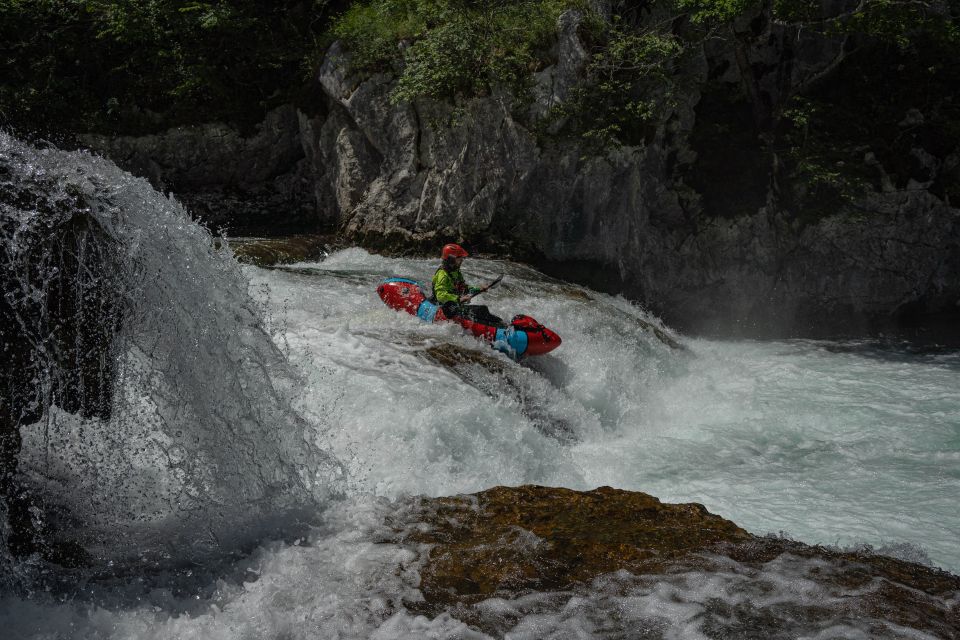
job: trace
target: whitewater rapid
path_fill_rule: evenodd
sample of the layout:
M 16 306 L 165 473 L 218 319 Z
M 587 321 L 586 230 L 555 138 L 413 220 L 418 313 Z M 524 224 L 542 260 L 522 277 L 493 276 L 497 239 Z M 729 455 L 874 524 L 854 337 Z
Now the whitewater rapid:
M 960 571 L 960 508 L 960 354 L 950 350 L 913 352 L 908 345 L 804 340 L 753 342 L 679 338 L 682 349 L 672 348 L 650 330 L 651 325 L 673 335 L 655 319 L 627 301 L 549 279 L 521 265 L 489 260 L 470 260 L 465 272 L 479 283 L 506 272 L 505 285 L 490 292 L 484 302 L 501 315 L 526 312 L 560 333 L 565 342 L 554 354 L 516 364 L 462 335 L 454 326 L 430 325 L 382 306 L 373 289 L 381 278 L 400 274 L 428 282 L 435 267 L 433 261 L 391 259 L 348 248 L 319 263 L 269 270 L 248 268 L 253 290 L 283 323 L 274 336 L 309 380 L 301 411 L 331 418 L 336 427 L 322 437 L 350 469 L 354 490 L 393 498 L 407 493 L 435 495 L 477 491 L 498 484 L 536 483 L 582 489 L 605 485 L 648 492 L 670 502 L 699 502 L 757 534 L 780 533 L 810 543 L 884 548 L 952 570 Z M 500 360 L 507 372 L 482 372 L 469 379 L 422 356 L 425 348 L 448 342 Z M 540 404 L 533 421 L 523 404 Z
M 384 519 L 403 511 L 410 495 L 440 496 L 526 482 L 583 489 L 604 485 L 643 491 L 670 502 L 698 502 L 756 534 L 779 533 L 809 543 L 849 546 L 868 545 L 894 555 L 960 572 L 960 509 L 960 353 L 866 341 L 719 341 L 679 336 L 630 302 L 549 278 L 521 264 L 471 258 L 463 270 L 474 283 L 505 273 L 504 283 L 482 301 L 502 316 L 525 312 L 561 334 L 564 345 L 548 356 L 516 363 L 450 325 L 429 325 L 383 306 L 374 289 L 383 277 L 398 275 L 429 281 L 435 261 L 385 258 L 356 248 L 335 252 L 322 261 L 267 269 L 243 267 L 252 298 L 260 305 L 266 330 L 299 377 L 291 395 L 293 408 L 304 420 L 313 445 L 339 461 L 347 472 L 341 499 L 329 502 L 306 535 L 261 543 L 252 553 L 213 570 L 91 583 L 66 597 L 33 593 L 0 597 L 0 624 L 17 638 L 489 638 L 450 612 L 431 618 L 414 613 L 422 549 L 398 543 Z M 845 595 L 825 592 L 810 580 L 823 567 L 815 561 L 781 557 L 750 578 L 731 561 L 719 571 L 676 574 L 655 579 L 614 574 L 576 593 L 532 594 L 511 601 L 494 599 L 481 607 L 493 620 L 510 619 L 510 639 L 631 637 L 706 638 L 709 624 L 718 625 L 717 602 L 739 607 L 747 597 L 758 608 L 842 601 Z M 777 637 L 869 638 L 878 624 L 840 618 L 828 628 L 801 619 Z M 890 626 L 881 637 L 932 637 Z M 769 590 L 762 598 L 752 595 L 758 580 Z

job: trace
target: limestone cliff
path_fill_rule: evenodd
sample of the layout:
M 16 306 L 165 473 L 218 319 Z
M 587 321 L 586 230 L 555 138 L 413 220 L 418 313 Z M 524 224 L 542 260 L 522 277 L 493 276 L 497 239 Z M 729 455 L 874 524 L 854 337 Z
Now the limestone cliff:
M 201 127 L 145 138 L 87 139 L 113 159 L 181 196 L 198 216 L 235 234 L 305 231 L 312 225 L 338 228 L 345 240 L 380 250 L 430 253 L 450 239 L 465 242 L 473 249 L 532 261 L 552 273 L 637 300 L 679 328 L 747 334 L 805 334 L 891 325 L 911 316 L 960 315 L 960 212 L 949 199 L 956 190 L 960 152 L 925 130 L 921 111 L 905 107 L 902 122 L 884 135 L 898 142 L 883 155 L 865 144 L 861 159 L 838 171 L 859 175 L 865 185 L 854 198 L 833 203 L 788 171 L 789 159 L 777 148 L 778 122 L 790 96 L 832 92 L 834 102 L 844 99 L 845 86 L 855 87 L 865 55 L 850 36 L 825 36 L 746 15 L 734 26 L 731 38 L 706 40 L 678 63 L 672 74 L 673 98 L 642 143 L 595 152 L 574 138 L 544 134 L 542 120 L 576 85 L 590 54 L 579 33 L 580 15 L 567 11 L 558 22 L 552 65 L 535 73 L 530 104 L 504 90 L 453 105 L 423 100 L 395 105 L 389 98 L 397 82 L 393 74 L 352 75 L 348 51 L 334 43 L 316 77 L 327 103 L 320 113 L 304 113 L 288 106 L 272 113 L 256 136 L 245 138 L 220 126 Z
M 928 159 L 926 180 L 895 185 L 878 179 L 879 187 L 810 220 L 789 201 L 802 187 L 783 175 L 783 159 L 761 143 L 748 120 L 769 121 L 786 96 L 825 79 L 846 59 L 846 39 L 803 34 L 767 23 L 756 34 L 746 27 L 743 43 L 707 44 L 676 71 L 677 97 L 647 143 L 590 155 L 575 140 L 544 140 L 531 131 L 537 115 L 565 98 L 587 58 L 577 33 L 575 13 L 561 17 L 555 49 L 556 64 L 538 73 L 531 113 L 519 113 L 509 93 L 470 100 L 459 109 L 433 103 L 390 104 L 391 77 L 349 78 L 349 58 L 335 45 L 320 71 L 319 82 L 336 105 L 325 126 L 340 130 L 325 137 L 337 145 L 323 153 L 338 163 L 331 171 L 343 233 L 360 244 L 392 250 L 427 249 L 453 238 L 491 252 L 507 251 L 542 264 L 557 273 L 635 298 L 680 327 L 703 329 L 740 327 L 745 333 L 802 331 L 892 320 L 911 310 L 956 311 L 960 296 L 960 211 L 930 187 L 959 159 L 955 149 L 944 158 L 933 158 L 917 144 L 912 154 Z M 749 114 L 750 104 L 729 106 L 716 96 L 746 86 L 766 112 Z M 882 178 L 885 168 L 868 153 L 863 164 Z
M 233 235 L 273 235 L 315 230 L 328 212 L 323 184 L 315 179 L 313 166 L 302 144 L 301 116 L 293 106 L 285 105 L 270 112 L 252 135 L 243 135 L 235 128 L 221 123 L 175 128 L 159 134 L 142 136 L 111 136 L 99 134 L 81 136 L 82 144 L 108 157 L 124 169 L 148 179 L 160 192 L 174 192 L 195 217 L 215 231 L 225 230 Z

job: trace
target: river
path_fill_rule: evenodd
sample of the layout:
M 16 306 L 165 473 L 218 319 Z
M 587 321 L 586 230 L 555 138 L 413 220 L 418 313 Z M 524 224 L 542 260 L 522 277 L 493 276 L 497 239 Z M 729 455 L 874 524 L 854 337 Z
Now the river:
M 376 284 L 392 274 L 429 281 L 436 261 L 382 257 L 354 247 L 334 252 L 321 261 L 270 268 L 240 266 L 174 202 L 101 160 L 81 154 L 42 153 L 29 162 L 53 163 L 110 185 L 111 219 L 138 266 L 129 277 L 144 300 L 125 320 L 121 406 L 109 425 L 51 410 L 43 427 L 25 430 L 22 470 L 86 519 L 101 570 L 50 579 L 51 567 L 6 558 L 0 624 L 12 638 L 486 638 L 451 612 L 430 618 L 416 613 L 419 549 L 392 541 L 387 521 L 414 495 L 442 496 L 525 482 L 585 490 L 603 485 L 648 492 L 667 502 L 697 502 L 752 532 L 847 548 L 864 547 L 960 573 L 960 350 L 887 338 L 847 340 L 727 341 L 679 335 L 631 302 L 550 278 L 520 263 L 470 258 L 463 270 L 474 283 L 505 276 L 483 301 L 497 314 L 529 313 L 563 337 L 563 346 L 547 356 L 515 362 L 450 325 L 430 325 L 387 308 L 376 296 Z M 613 575 L 574 594 L 537 594 L 485 604 L 490 616 L 511 620 L 508 638 L 721 637 L 705 629 L 705 612 L 717 602 L 800 603 L 843 597 L 819 592 L 804 577 L 817 566 L 780 559 L 764 569 L 771 590 L 752 594 L 733 570 L 677 575 L 654 581 Z M 793 636 L 868 638 L 872 632 L 849 621 L 825 629 L 819 621 L 791 620 Z M 883 637 L 930 637 L 891 626 Z M 69 457 L 51 465 L 50 451 L 70 451 Z

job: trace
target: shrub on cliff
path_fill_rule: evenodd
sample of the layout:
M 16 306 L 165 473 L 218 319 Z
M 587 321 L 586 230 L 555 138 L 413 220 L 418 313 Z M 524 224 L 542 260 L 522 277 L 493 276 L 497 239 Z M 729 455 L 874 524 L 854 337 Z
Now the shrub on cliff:
M 669 23 L 649 28 L 641 28 L 615 13 L 607 21 L 588 13 L 584 36 L 591 53 L 580 81 L 563 102 L 551 109 L 538 126 L 539 132 L 553 131 L 554 135 L 579 137 L 588 151 L 597 152 L 624 144 L 641 144 L 648 139 L 658 118 L 672 99 L 674 64 L 685 51 L 685 42 L 670 30 Z
M 363 75 L 387 70 L 397 74 L 397 85 L 391 97 L 397 103 L 424 97 L 456 102 L 464 98 L 487 95 L 497 87 L 507 88 L 520 98 L 526 98 L 533 79 L 532 73 L 551 63 L 551 47 L 555 43 L 558 18 L 565 10 L 576 9 L 583 15 L 580 31 L 590 45 L 592 55 L 583 80 L 568 101 L 550 114 L 550 120 L 567 122 L 566 129 L 584 137 L 593 146 L 601 147 L 643 139 L 664 95 L 670 60 L 681 52 L 680 41 L 665 29 L 639 30 L 632 20 L 621 18 L 644 10 L 649 3 L 612 3 L 613 16 L 604 16 L 602 3 L 585 0 L 496 0 L 488 3 L 475 0 L 368 0 L 356 3 L 336 21 L 331 32 L 350 50 L 352 70 Z
M 555 0 L 365 0 L 355 3 L 335 23 L 332 31 L 352 53 L 353 70 L 363 74 L 390 70 L 398 75 L 395 102 L 425 97 L 449 100 L 485 94 L 500 84 L 522 95 L 531 82 L 531 72 L 549 64 L 558 15 L 569 8 L 579 9 L 585 16 L 580 30 L 591 54 L 579 86 L 552 115 L 554 121 L 563 121 L 563 131 L 602 146 L 640 142 L 669 101 L 676 61 L 689 49 L 709 39 L 720 38 L 745 47 L 759 21 L 807 32 L 850 36 L 862 44 L 895 47 L 901 56 L 928 59 L 931 46 L 947 51 L 960 41 L 956 16 L 960 3 L 954 1 L 873 0 L 869 2 L 826 3 L 816 0 L 648 0 L 643 2 Z M 785 111 L 798 112 L 789 95 L 781 104 L 755 105 L 758 130 L 776 130 Z M 747 85 L 742 88 L 744 100 L 758 99 Z
M 873 0 L 826 3 L 816 0 L 676 0 L 693 25 L 709 37 L 724 39 L 731 47 L 739 68 L 739 85 L 734 94 L 729 83 L 708 82 L 703 93 L 713 92 L 712 103 L 737 103 L 752 116 L 753 123 L 739 123 L 752 129 L 753 147 L 748 153 L 770 158 L 770 174 L 781 204 L 802 220 L 813 220 L 839 211 L 856 212 L 856 203 L 867 190 L 882 191 L 923 188 L 938 196 L 956 201 L 960 185 L 950 159 L 960 144 L 960 103 L 955 92 L 960 85 L 960 1 Z M 720 149 L 713 154 L 723 160 L 699 182 L 731 182 L 725 172 L 731 164 L 728 134 L 713 135 Z M 715 110 L 709 113 L 715 123 L 699 129 L 720 131 L 737 120 L 735 114 L 723 122 Z M 761 51 L 773 43 L 781 50 L 772 68 Z M 810 52 L 819 49 L 821 68 L 811 73 Z M 698 148 L 701 165 L 710 151 Z M 738 147 L 751 147 L 749 136 Z M 698 108 L 698 117 L 708 112 Z
M 288 0 L 264 4 L 251 0 L 217 0 L 208 2 L 165 0 L 0 0 L 0 74 L 5 79 L 0 87 L 0 116 L 5 123 L 42 132 L 90 130 L 139 133 L 174 125 L 221 119 L 244 126 L 261 121 L 265 110 L 290 99 L 303 87 L 305 54 L 327 28 L 327 7 L 344 3 L 333 0 Z
M 585 6 L 585 0 L 369 0 L 355 3 L 336 22 L 332 31 L 352 53 L 351 65 L 356 72 L 396 71 L 399 77 L 393 99 L 398 102 L 423 97 L 452 99 L 487 94 L 498 84 L 522 92 L 529 82 L 531 72 L 549 63 L 548 51 L 555 32 L 557 18 L 566 9 Z

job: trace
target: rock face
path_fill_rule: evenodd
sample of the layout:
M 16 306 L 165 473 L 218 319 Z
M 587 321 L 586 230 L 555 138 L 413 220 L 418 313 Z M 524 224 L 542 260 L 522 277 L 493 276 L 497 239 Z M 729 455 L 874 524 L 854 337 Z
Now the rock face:
M 788 96 L 820 80 L 845 59 L 845 40 L 802 34 L 771 24 L 744 24 L 735 44 L 709 44 L 677 73 L 685 82 L 671 111 L 662 118 L 650 143 L 587 157 L 575 141 L 542 142 L 531 131 L 530 122 L 564 97 L 576 80 L 586 59 L 576 34 L 577 15 L 568 13 L 558 23 L 557 63 L 537 74 L 530 115 L 518 117 L 512 97 L 503 94 L 472 100 L 459 110 L 427 102 L 396 106 L 389 101 L 393 78 L 381 74 L 362 81 L 348 78 L 348 58 L 334 46 L 320 72 L 319 81 L 334 105 L 331 120 L 340 132 L 326 136 L 325 156 L 333 161 L 341 230 L 351 240 L 374 248 L 431 250 L 451 238 L 536 261 L 555 273 L 640 300 L 671 323 L 687 329 L 736 331 L 753 334 L 808 333 L 891 321 L 909 311 L 960 313 L 960 211 L 928 189 L 938 175 L 903 185 L 882 187 L 852 205 L 810 221 L 789 210 L 779 192 L 792 189 L 781 172 L 782 160 L 759 143 L 751 123 L 769 123 Z M 711 87 L 742 87 L 753 98 L 754 112 L 721 114 L 747 121 L 742 131 L 715 136 L 709 131 L 716 114 Z M 915 154 L 934 175 L 956 164 L 956 157 L 932 159 L 919 147 Z M 884 171 L 868 158 L 878 176 Z
M 580 14 L 567 12 L 558 21 L 553 65 L 534 74 L 531 105 L 520 105 L 510 94 L 497 93 L 454 106 L 433 103 L 393 104 L 389 98 L 396 79 L 387 73 L 361 79 L 350 74 L 349 55 L 334 43 L 317 76 L 327 104 L 323 113 L 305 114 L 290 106 L 273 111 L 256 134 L 248 137 L 216 124 L 139 138 L 89 137 L 88 142 L 123 166 L 178 194 L 195 216 L 234 235 L 268 235 L 337 227 L 346 241 L 385 251 L 432 253 L 448 240 L 466 242 L 472 249 L 510 255 L 536 263 L 553 274 L 636 299 L 680 329 L 759 336 L 860 330 L 890 324 L 910 315 L 939 314 L 960 318 L 960 212 L 949 200 L 960 184 L 960 156 L 956 149 L 934 149 L 922 134 L 923 113 L 907 108 L 900 126 L 910 151 L 892 159 L 865 152 L 860 170 L 875 186 L 856 202 L 831 205 L 814 217 L 804 212 L 804 186 L 793 181 L 769 138 L 789 97 L 823 84 L 848 60 L 851 38 L 827 37 L 779 25 L 761 15 L 742 18 L 727 38 L 712 39 L 682 61 L 674 76 L 675 98 L 656 123 L 646 143 L 590 154 L 577 140 L 534 135 L 534 123 L 570 94 L 589 58 L 578 34 Z M 901 165 L 894 180 L 888 163 Z
M 174 192 L 193 214 L 213 230 L 224 230 L 235 236 L 292 233 L 318 230 L 330 212 L 328 194 L 313 181 L 314 166 L 302 143 L 300 113 L 289 104 L 270 112 L 254 134 L 245 136 L 229 126 L 218 124 L 172 129 L 159 135 L 112 137 L 90 134 L 81 138 L 84 145 L 109 158 L 122 168 L 150 180 L 154 187 L 161 192 Z
M 522 638 L 521 627 L 536 637 L 549 637 L 558 620 L 573 617 L 586 637 L 677 637 L 677 627 L 693 637 L 784 638 L 834 634 L 838 637 L 903 637 L 920 632 L 943 638 L 957 638 L 960 627 L 960 578 L 936 569 L 863 551 L 841 552 L 782 539 L 756 537 L 697 504 L 665 504 L 650 495 L 605 487 L 585 492 L 535 486 L 497 487 L 476 494 L 446 498 L 421 498 L 394 523 L 402 541 L 421 545 L 420 589 L 425 601 L 407 604 L 430 616 L 445 611 L 497 638 L 509 631 Z M 672 622 L 673 634 L 663 628 L 664 617 Z

